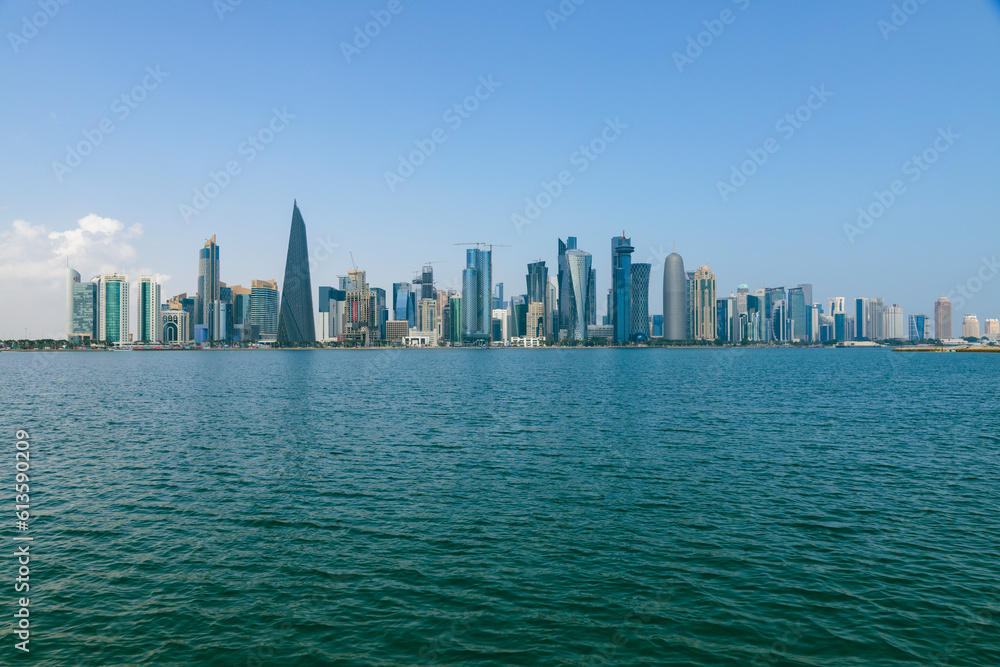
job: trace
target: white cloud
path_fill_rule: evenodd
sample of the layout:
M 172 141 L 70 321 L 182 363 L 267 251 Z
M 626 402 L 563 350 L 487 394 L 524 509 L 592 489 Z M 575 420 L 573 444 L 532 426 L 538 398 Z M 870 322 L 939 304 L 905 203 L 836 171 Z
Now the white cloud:
M 65 321 L 66 264 L 80 272 L 83 281 L 99 273 L 116 271 L 130 273 L 134 280 L 144 267 L 135 267 L 136 250 L 129 241 L 141 237 L 143 231 L 140 222 L 127 226 L 117 219 L 90 214 L 77 221 L 75 227 L 63 231 L 55 230 L 20 219 L 14 221 L 8 229 L 0 231 L 0 281 L 5 287 L 0 298 L 0 338 L 23 335 L 25 326 L 31 338 L 51 337 L 60 338 L 64 337 Z

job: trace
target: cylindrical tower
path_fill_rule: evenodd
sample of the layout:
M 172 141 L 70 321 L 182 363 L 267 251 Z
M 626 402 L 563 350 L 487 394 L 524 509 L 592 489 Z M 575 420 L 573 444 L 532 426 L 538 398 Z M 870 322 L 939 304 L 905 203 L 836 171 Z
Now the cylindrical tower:
M 664 264 L 663 285 L 663 337 L 667 340 L 687 340 L 687 314 L 685 289 L 686 285 L 686 278 L 682 257 L 676 253 L 671 253 L 665 260 Z

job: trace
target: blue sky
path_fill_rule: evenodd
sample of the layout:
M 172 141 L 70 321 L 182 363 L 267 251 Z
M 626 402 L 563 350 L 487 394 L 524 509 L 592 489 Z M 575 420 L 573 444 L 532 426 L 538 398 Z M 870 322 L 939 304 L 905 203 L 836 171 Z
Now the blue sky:
M 957 311 L 1000 318 L 1000 275 L 982 264 L 1000 252 L 998 233 L 1000 130 L 1000 8 L 988 0 L 796 2 L 584 2 L 563 16 L 558 2 L 243 2 L 96 3 L 17 0 L 0 3 L 0 280 L 0 336 L 63 334 L 65 258 L 87 278 L 103 269 L 163 275 L 163 296 L 194 291 L 198 248 L 215 233 L 221 249 L 222 279 L 231 285 L 282 276 L 292 201 L 297 198 L 309 231 L 314 286 L 333 283 L 355 261 L 376 287 L 411 278 L 424 262 L 434 260 L 441 287 L 459 285 L 465 242 L 497 242 L 493 270 L 508 294 L 524 292 L 525 263 L 544 258 L 554 273 L 557 240 L 573 234 L 596 259 L 600 311 L 609 281 L 611 236 L 624 230 L 637 248 L 633 260 L 660 264 L 675 242 L 689 270 L 706 263 L 717 275 L 720 295 L 747 281 L 752 288 L 813 282 L 815 298 L 879 296 L 909 312 L 930 312 L 935 299 L 980 276 Z M 511 220 L 563 173 L 568 183 L 528 225 Z M 899 194 L 867 228 L 847 228 L 896 181 Z M 386 183 L 419 142 L 435 148 L 402 182 Z M 345 56 L 345 48 L 374 16 L 392 20 Z M 745 183 L 720 195 L 720 185 L 755 154 Z M 67 172 L 67 148 L 96 143 Z M 651 311 L 660 312 L 659 265 L 651 278 Z M 230 163 L 236 166 L 224 189 L 208 185 Z M 207 186 L 211 195 L 197 214 L 183 212 Z M 600 144 L 612 136 L 601 154 L 584 157 L 580 147 Z M 925 152 L 936 160 L 924 169 L 907 162 Z M 47 6 L 50 14 L 34 32 L 28 25 Z M 245 143 L 252 134 L 271 141 L 258 150 Z M 799 111 L 798 128 L 776 123 Z

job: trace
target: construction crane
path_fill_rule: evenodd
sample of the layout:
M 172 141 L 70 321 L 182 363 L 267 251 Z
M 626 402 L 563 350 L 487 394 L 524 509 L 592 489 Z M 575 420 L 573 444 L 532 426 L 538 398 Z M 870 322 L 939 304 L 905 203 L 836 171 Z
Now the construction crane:
M 493 340 L 492 311 L 493 286 L 492 279 L 492 252 L 494 247 L 513 247 L 506 244 L 499 244 L 484 242 L 471 242 L 467 243 L 455 243 L 452 245 L 461 246 L 474 246 L 478 249 L 488 247 L 490 253 L 489 255 L 488 278 L 490 301 L 488 308 L 490 315 L 490 324 L 488 333 L 489 339 L 489 347 L 492 347 Z

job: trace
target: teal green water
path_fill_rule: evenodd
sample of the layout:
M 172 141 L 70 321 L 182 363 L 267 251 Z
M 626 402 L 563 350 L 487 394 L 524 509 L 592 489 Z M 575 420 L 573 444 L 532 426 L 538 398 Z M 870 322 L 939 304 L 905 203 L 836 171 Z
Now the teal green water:
M 1 353 L 7 480 L 13 479 L 13 429 L 29 428 L 33 445 L 32 652 L 25 658 L 13 650 L 12 622 L 0 623 L 0 663 L 47 665 L 996 665 L 1000 663 L 1000 355 L 890 353 L 885 350 L 446 350 L 412 351 Z M 2 583 L 2 608 L 13 614 L 16 594 Z M 4 540 L 16 534 L 12 511 Z M 15 577 L 10 557 L 2 570 Z

